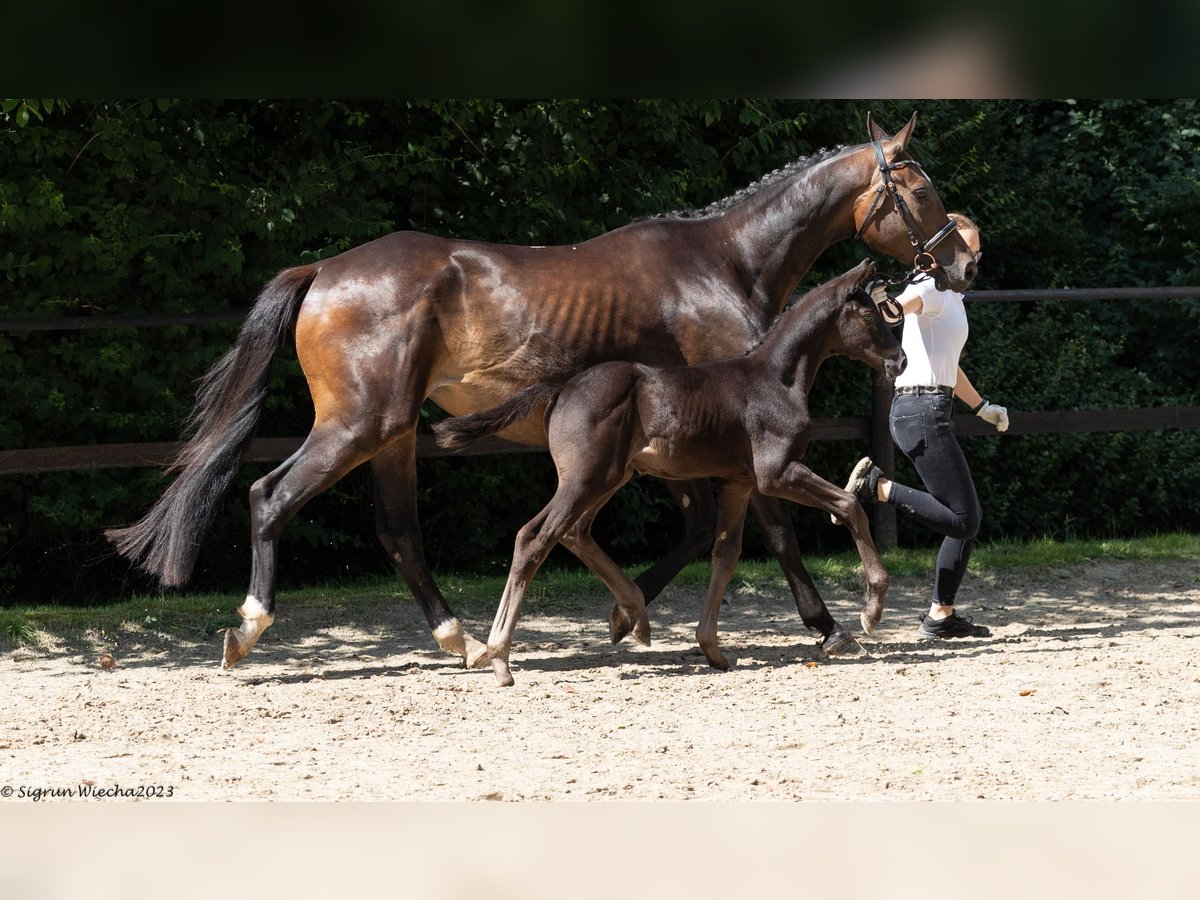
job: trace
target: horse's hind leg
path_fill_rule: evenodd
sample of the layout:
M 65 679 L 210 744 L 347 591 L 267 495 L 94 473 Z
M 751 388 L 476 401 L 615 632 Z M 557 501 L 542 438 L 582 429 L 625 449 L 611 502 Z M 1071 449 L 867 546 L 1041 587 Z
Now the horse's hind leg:
M 681 541 L 665 556 L 633 579 L 649 605 L 684 567 L 698 558 L 712 546 L 716 513 L 711 484 L 706 480 L 693 481 L 666 481 L 666 487 L 679 504 L 684 517 L 685 533 Z M 632 624 L 624 620 L 618 607 L 614 607 L 610 617 L 612 642 L 617 643 L 627 635 Z
M 698 558 L 712 546 L 716 513 L 711 484 L 706 480 L 692 481 L 666 481 L 667 489 L 679 504 L 684 518 L 685 532 L 680 542 L 664 557 L 637 576 L 635 580 L 647 603 L 651 602 L 684 567 Z
M 426 562 L 418 517 L 416 483 L 416 433 L 413 429 L 392 442 L 372 460 L 378 538 L 398 569 L 413 596 L 417 600 L 437 642 L 445 651 L 462 657 L 468 666 L 486 658 L 486 647 L 465 632 L 460 621 L 447 603 L 432 577 Z
M 227 630 L 223 656 L 223 668 L 230 669 L 245 657 L 274 620 L 278 538 L 284 526 L 307 501 L 331 485 L 371 455 L 374 448 L 353 440 L 341 427 L 317 425 L 311 432 L 300 449 L 281 465 L 253 485 L 250 492 L 252 557 L 252 571 L 250 585 L 245 601 L 238 611 L 243 620 L 240 628 Z
M 861 647 L 844 627 L 835 621 L 816 588 L 802 560 L 794 526 L 788 509 L 779 499 L 765 496 L 755 489 L 751 496 L 750 503 L 758 521 L 768 547 L 779 563 L 795 599 L 797 609 L 805 625 L 818 631 L 823 635 L 822 649 L 829 655 L 843 655 L 861 652 Z
M 724 671 L 731 665 L 718 648 L 718 621 L 720 606 L 726 589 L 740 558 L 745 518 L 751 488 L 747 484 L 723 484 L 717 495 L 716 535 L 713 546 L 711 579 L 704 606 L 696 630 L 697 640 L 711 667 Z

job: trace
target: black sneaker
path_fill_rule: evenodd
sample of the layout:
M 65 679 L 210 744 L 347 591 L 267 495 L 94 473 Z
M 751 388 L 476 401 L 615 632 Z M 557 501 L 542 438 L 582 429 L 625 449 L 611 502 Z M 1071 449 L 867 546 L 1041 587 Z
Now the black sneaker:
M 971 637 L 983 637 L 990 636 L 990 630 L 985 626 L 974 624 L 971 618 L 964 618 L 956 612 L 941 620 L 934 620 L 926 614 L 920 615 L 921 625 L 918 632 L 918 638 L 923 640 L 948 639 Z
M 875 465 L 870 457 L 863 457 L 855 466 L 849 477 L 845 487 L 846 491 L 854 494 L 864 508 L 870 504 L 876 502 L 876 492 L 879 479 L 884 473 Z M 831 513 L 830 517 L 833 524 L 838 524 L 839 520 L 837 516 Z

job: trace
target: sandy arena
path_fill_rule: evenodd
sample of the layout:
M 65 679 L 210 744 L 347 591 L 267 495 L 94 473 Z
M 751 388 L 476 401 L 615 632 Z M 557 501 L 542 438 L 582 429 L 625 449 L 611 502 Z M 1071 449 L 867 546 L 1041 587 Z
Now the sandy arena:
M 176 800 L 1044 800 L 1200 798 L 1199 697 L 1200 577 L 1193 562 L 1112 562 L 999 577 L 969 575 L 971 603 L 963 611 L 992 626 L 993 637 L 937 645 L 916 641 L 916 613 L 924 608 L 925 579 L 895 578 L 883 624 L 860 658 L 824 659 L 781 587 L 754 588 L 736 577 L 721 622 L 722 648 L 737 663 L 727 674 L 709 670 L 692 638 L 702 590 L 674 587 L 652 608 L 653 647 L 607 643 L 607 600 L 559 614 L 530 614 L 521 621 L 512 653 L 515 688 L 498 689 L 490 670 L 465 671 L 436 647 L 413 602 L 384 600 L 355 610 L 352 621 L 327 621 L 330 612 L 282 597 L 277 623 L 245 662 L 231 673 L 220 672 L 221 635 L 194 642 L 134 630 L 108 639 L 9 650 L 0 708 L 3 781 L 15 789 L 148 786 Z M 839 621 L 856 624 L 860 594 L 823 583 L 822 591 Z M 463 616 L 472 634 L 485 639 L 491 616 L 482 609 Z M 110 671 L 97 662 L 106 651 L 116 662 Z

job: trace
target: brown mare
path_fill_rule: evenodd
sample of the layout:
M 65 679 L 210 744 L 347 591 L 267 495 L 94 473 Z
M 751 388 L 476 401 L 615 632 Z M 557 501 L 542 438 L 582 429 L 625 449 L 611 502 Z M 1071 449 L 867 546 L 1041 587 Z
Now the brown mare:
M 358 465 L 370 461 L 375 482 L 378 535 L 422 609 L 440 646 L 465 658 L 477 646 L 446 603 L 426 565 L 417 517 L 415 447 L 419 409 L 427 397 L 455 416 L 491 408 L 531 384 L 564 381 L 592 365 L 613 359 L 664 365 L 704 362 L 743 353 L 760 340 L 812 263 L 830 244 L 858 236 L 873 250 L 932 271 L 941 286 L 965 291 L 977 271 L 972 253 L 953 230 L 937 191 L 907 151 L 916 116 L 892 138 L 867 116 L 871 142 L 792 164 L 731 198 L 696 213 L 639 221 L 573 246 L 527 247 L 477 243 L 408 232 L 395 233 L 315 264 L 284 270 L 262 290 L 232 350 L 207 373 L 192 414 L 189 439 L 173 465 L 179 475 L 141 520 L 128 528 L 107 532 L 117 549 L 169 587 L 189 579 L 201 541 L 236 473 L 259 419 L 271 356 L 291 330 L 312 397 L 316 419 L 301 449 L 251 487 L 252 573 L 240 627 L 226 632 L 223 666 L 242 660 L 274 619 L 278 536 L 300 507 Z M 752 495 L 751 502 L 796 597 L 803 622 L 828 636 L 834 624 L 802 563 L 792 524 L 779 503 Z M 711 544 L 714 510 L 708 485 L 682 483 L 688 535 L 679 547 L 637 579 L 644 596 L 652 599 L 677 572 Z M 505 431 L 510 440 L 544 446 L 547 437 L 539 418 L 532 418 Z
M 717 618 L 724 592 L 740 556 L 745 515 L 752 491 L 816 507 L 836 515 L 851 529 L 867 577 L 867 604 L 860 616 L 863 627 L 870 634 L 881 618 L 889 580 L 872 540 L 866 515 L 854 495 L 820 478 L 800 462 L 812 438 L 807 398 L 821 363 L 832 355 L 848 355 L 894 377 L 904 369 L 904 353 L 864 289 L 875 270 L 870 260 L 812 290 L 780 316 L 762 343 L 745 356 L 689 366 L 655 367 L 633 362 L 606 362 L 576 376 L 565 384 L 531 386 L 495 409 L 442 422 L 434 427 L 444 447 L 459 448 L 541 411 L 559 481 L 553 500 L 518 533 L 511 569 L 485 652 L 501 685 L 513 685 L 508 659 L 520 606 L 530 582 L 556 543 L 562 542 L 602 580 L 617 600 L 613 632 L 630 630 L 639 643 L 649 644 L 650 627 L 641 590 L 600 548 L 590 533 L 595 515 L 635 472 L 676 480 L 711 479 L 719 482 L 711 580 L 695 636 L 711 666 L 725 671 L 730 665 L 717 646 Z M 825 641 L 836 652 L 856 643 L 839 625 Z

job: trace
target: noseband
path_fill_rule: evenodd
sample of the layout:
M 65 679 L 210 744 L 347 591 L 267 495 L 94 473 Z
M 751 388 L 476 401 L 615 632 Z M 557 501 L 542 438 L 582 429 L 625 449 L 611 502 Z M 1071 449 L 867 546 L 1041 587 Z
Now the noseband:
M 957 230 L 957 224 L 952 218 L 927 241 L 923 242 L 917 237 L 916 230 L 919 226 L 901 195 L 891 175 L 891 171 L 909 166 L 913 161 L 905 160 L 888 163 L 879 142 L 874 140 L 871 145 L 875 153 L 881 177 L 881 181 L 862 224 L 855 235 L 855 239 L 860 239 L 881 205 L 885 191 L 890 194 L 900 215 L 914 253 L 913 269 L 903 283 L 911 282 L 919 274 L 928 273 L 939 265 L 930 252 L 942 241 Z

